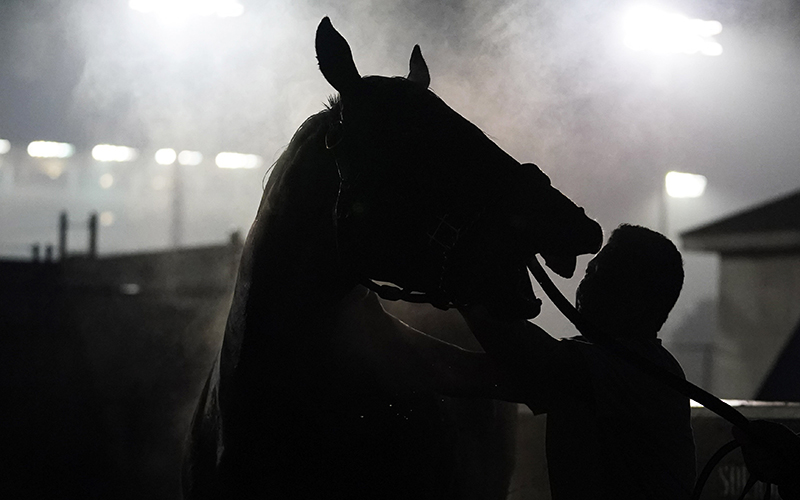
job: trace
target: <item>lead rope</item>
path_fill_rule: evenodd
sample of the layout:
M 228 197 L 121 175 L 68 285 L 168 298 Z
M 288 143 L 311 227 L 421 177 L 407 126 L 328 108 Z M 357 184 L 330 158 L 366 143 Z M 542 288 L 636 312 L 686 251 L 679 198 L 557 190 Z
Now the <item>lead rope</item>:
M 633 351 L 609 336 L 597 334 L 598 330 L 586 321 L 572 304 L 564 296 L 551 280 L 535 255 L 528 264 L 531 273 L 560 312 L 585 336 L 594 343 L 608 350 L 618 357 L 686 397 L 695 401 L 748 434 L 752 436 L 750 421 L 739 411 L 710 393 L 654 364 L 644 357 Z M 714 467 L 729 453 L 741 445 L 734 439 L 720 448 L 709 460 L 697 480 L 691 498 L 695 500 L 699 499 L 703 488 Z M 751 475 L 741 497 L 742 499 L 758 479 L 751 470 Z M 771 492 L 771 483 L 764 481 L 766 488 L 764 498 L 769 499 Z
M 727 443 L 718 449 L 707 462 L 700 474 L 698 476 L 692 493 L 691 500 L 699 500 L 705 485 L 713 470 L 720 461 L 732 451 L 740 447 L 740 445 L 735 439 Z

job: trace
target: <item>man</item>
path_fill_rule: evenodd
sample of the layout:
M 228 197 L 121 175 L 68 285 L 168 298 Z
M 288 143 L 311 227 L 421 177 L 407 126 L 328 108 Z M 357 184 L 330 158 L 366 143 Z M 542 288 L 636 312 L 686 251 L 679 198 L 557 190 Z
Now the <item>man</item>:
M 460 311 L 488 355 L 512 382 L 512 392 L 536 413 L 547 413 L 547 458 L 553 499 L 613 498 L 618 499 L 681 499 L 690 497 L 695 477 L 695 455 L 688 400 L 583 337 L 557 340 L 535 325 L 526 321 L 503 322 L 492 319 L 481 305 L 476 305 Z M 666 237 L 643 227 L 623 225 L 613 232 L 607 244 L 590 263 L 576 294 L 577 307 L 583 317 L 603 335 L 608 335 L 658 365 L 684 378 L 680 365 L 662 346 L 657 334 L 678 298 L 683 282 L 682 260 L 679 252 Z

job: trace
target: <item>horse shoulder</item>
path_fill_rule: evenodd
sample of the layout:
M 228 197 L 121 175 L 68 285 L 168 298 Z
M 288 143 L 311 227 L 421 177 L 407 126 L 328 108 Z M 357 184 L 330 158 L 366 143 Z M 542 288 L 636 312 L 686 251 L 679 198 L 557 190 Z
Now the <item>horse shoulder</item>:
M 361 373 L 370 373 L 370 378 L 382 387 L 395 391 L 408 392 L 420 391 L 462 395 L 476 388 L 474 396 L 485 395 L 474 382 L 475 374 L 487 375 L 485 356 L 439 339 L 434 332 L 427 333 L 416 329 L 386 311 L 376 294 L 359 286 L 340 302 L 336 316 L 335 335 L 338 352 L 342 354 L 341 363 L 356 367 Z

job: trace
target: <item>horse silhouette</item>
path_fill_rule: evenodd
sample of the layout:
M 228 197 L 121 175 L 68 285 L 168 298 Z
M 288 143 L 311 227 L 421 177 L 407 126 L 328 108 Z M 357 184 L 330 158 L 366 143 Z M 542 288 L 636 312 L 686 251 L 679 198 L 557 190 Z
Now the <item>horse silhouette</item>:
M 322 74 L 340 95 L 300 127 L 275 165 L 245 244 L 223 344 L 203 390 L 190 433 L 184 472 L 186 498 L 466 498 L 460 478 L 469 477 L 459 456 L 456 407 L 423 383 L 412 356 L 391 336 L 404 325 L 384 311 L 362 284 L 386 298 L 428 302 L 440 308 L 480 301 L 500 317 L 534 317 L 541 304 L 532 291 L 524 262 L 538 252 L 558 274 L 572 275 L 577 255 L 597 252 L 603 239 L 599 225 L 556 189 L 535 165 L 518 163 L 428 89 L 430 74 L 418 46 L 412 52 L 409 77 L 360 76 L 344 39 L 324 17 L 316 32 L 316 52 Z M 485 439 L 509 439 L 507 429 L 487 417 Z M 504 498 L 510 468 L 494 467 L 507 477 L 483 497 Z M 511 459 L 507 446 L 481 460 L 508 465 Z

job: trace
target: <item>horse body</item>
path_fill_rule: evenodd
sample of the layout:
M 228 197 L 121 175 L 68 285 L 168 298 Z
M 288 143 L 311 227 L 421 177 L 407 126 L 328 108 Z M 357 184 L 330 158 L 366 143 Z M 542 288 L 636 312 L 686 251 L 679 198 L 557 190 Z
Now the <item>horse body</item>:
M 363 498 L 376 495 L 383 498 L 441 498 L 447 488 L 448 464 L 456 457 L 442 456 L 452 450 L 454 437 L 448 430 L 441 399 L 432 393 L 421 394 L 383 385 L 348 346 L 359 346 L 349 331 L 338 327 L 342 299 L 357 283 L 343 272 L 338 258 L 330 211 L 339 190 L 335 164 L 323 145 L 329 110 L 308 120 L 295 139 L 303 144 L 289 161 L 279 160 L 247 240 L 222 349 L 207 383 L 193 430 L 194 457 L 190 461 L 193 498 L 250 498 L 258 496 L 289 498 Z
M 594 223 L 547 183 L 540 183 L 538 168 L 526 170 L 541 185 L 535 202 L 507 200 L 486 186 L 499 186 L 521 166 L 427 90 L 428 73 L 421 55 L 415 48 L 409 78 L 358 77 L 347 45 L 325 18 L 317 33 L 317 52 L 323 74 L 340 92 L 341 98 L 302 125 L 275 166 L 246 241 L 222 348 L 209 376 L 193 422 L 185 468 L 185 493 L 188 498 L 467 498 L 459 486 L 458 428 L 453 402 L 440 397 L 424 381 L 407 346 L 388 333 L 402 327 L 357 285 L 371 278 L 431 292 L 432 301 L 441 301 L 444 294 L 462 301 L 476 298 L 471 275 L 483 286 L 494 287 L 495 305 L 502 314 L 508 302 L 530 316 L 531 292 L 518 299 L 520 262 L 507 269 L 505 247 L 519 248 L 522 237 L 498 241 L 498 226 L 537 237 L 549 231 L 555 237 L 527 251 L 570 257 L 600 248 Z M 508 209 L 521 202 L 529 212 L 565 214 L 576 234 L 533 225 L 520 218 L 486 214 L 489 203 Z M 509 441 L 508 427 L 486 419 L 486 440 Z M 485 461 L 509 464 L 509 446 L 496 446 Z M 496 498 L 504 498 L 504 479 L 486 478 L 485 484 L 497 484 Z M 498 415 L 497 407 L 483 402 L 483 414 Z M 509 467 L 497 467 L 496 472 L 508 480 Z M 442 226 L 452 228 L 454 239 L 441 232 Z M 480 245 L 489 249 L 475 254 L 469 249 Z

